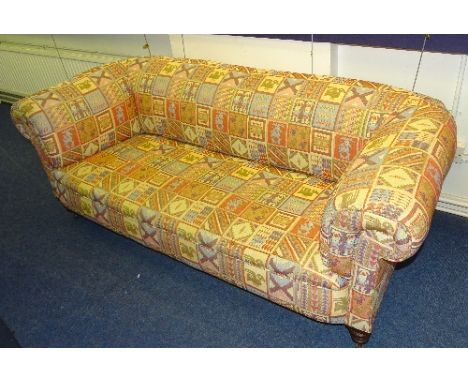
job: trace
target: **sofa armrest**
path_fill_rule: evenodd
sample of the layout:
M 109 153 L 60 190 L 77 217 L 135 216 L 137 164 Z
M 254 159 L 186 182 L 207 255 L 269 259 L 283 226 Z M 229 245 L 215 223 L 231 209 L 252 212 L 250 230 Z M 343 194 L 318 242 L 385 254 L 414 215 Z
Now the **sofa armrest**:
M 395 112 L 366 144 L 361 152 L 351 164 L 339 181 L 328 203 L 322 219 L 320 250 L 325 263 L 335 272 L 345 277 L 351 277 L 354 261 L 373 270 L 377 267 L 376 263 L 382 259 L 392 262 L 400 262 L 412 256 L 422 244 L 428 232 L 432 216 L 440 193 L 443 180 L 448 171 L 453 160 L 456 146 L 456 127 L 453 118 L 440 102 L 426 97 L 421 99 L 417 105 Z
M 131 136 L 134 132 L 139 130 L 139 125 L 131 82 L 132 78 L 131 73 L 139 68 L 145 58 L 133 58 L 99 66 L 91 69 L 57 85 L 20 100 L 11 107 L 11 117 L 21 134 L 32 141 L 40 155 L 43 165 L 50 169 L 62 167 L 81 160 Z

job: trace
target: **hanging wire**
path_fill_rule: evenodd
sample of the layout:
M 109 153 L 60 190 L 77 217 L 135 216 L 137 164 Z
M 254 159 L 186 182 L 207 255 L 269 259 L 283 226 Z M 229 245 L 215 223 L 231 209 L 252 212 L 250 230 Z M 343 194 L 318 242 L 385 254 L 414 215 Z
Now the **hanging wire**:
M 412 90 L 413 92 L 415 89 L 416 84 L 418 77 L 420 68 L 423 55 L 425 48 L 426 43 L 430 36 L 429 34 L 426 34 L 424 38 L 424 39 L 421 51 L 417 68 L 415 76 L 413 85 Z
M 62 58 L 59 50 L 55 39 L 53 35 L 51 35 L 52 40 L 58 56 L 62 66 L 65 74 L 69 81 L 70 79 L 71 81 L 71 77 L 68 72 L 65 66 L 64 62 Z
M 311 53 L 310 51 L 311 57 L 311 72 L 313 75 L 314 71 L 314 65 L 313 61 L 314 57 L 314 36 L 315 35 L 311 34 Z
M 146 34 L 144 34 L 145 44 L 143 45 L 143 49 L 147 49 L 149 53 L 149 56 L 152 57 L 152 55 L 149 43 L 148 42 Z
M 186 58 L 186 52 L 185 43 L 184 34 L 181 34 L 181 39 L 182 43 L 183 53 L 184 58 Z

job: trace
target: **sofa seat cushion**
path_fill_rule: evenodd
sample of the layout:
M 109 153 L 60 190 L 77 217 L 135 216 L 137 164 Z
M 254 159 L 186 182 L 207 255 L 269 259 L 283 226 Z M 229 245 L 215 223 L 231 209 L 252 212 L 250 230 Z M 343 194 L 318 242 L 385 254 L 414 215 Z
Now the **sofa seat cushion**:
M 303 173 L 280 169 L 215 152 L 158 136 L 140 135 L 131 138 L 84 160 L 53 173 L 55 191 L 66 206 L 116 231 L 185 262 L 221 277 L 216 255 L 222 254 L 243 262 L 243 277 L 246 284 L 265 294 L 269 290 L 267 272 L 286 279 L 275 283 L 280 284 L 294 279 L 312 285 L 335 290 L 342 288 L 345 281 L 325 267 L 319 252 L 319 231 L 321 216 L 334 184 Z

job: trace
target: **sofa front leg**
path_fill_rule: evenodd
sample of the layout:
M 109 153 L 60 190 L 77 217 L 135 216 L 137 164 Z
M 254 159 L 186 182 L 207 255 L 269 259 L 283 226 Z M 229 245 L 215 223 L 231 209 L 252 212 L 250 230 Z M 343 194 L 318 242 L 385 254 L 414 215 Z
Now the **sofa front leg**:
M 349 326 L 346 326 L 350 334 L 352 339 L 356 344 L 357 347 L 363 347 L 368 341 L 372 333 L 368 333 Z

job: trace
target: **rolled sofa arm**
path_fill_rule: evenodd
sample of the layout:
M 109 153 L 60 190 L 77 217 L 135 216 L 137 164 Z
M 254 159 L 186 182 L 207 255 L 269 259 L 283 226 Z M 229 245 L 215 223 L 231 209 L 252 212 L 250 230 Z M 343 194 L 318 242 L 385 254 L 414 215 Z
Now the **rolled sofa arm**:
M 145 58 L 133 58 L 96 67 L 91 69 L 55 86 L 19 100 L 11 107 L 11 117 L 21 134 L 32 141 L 46 170 L 62 167 L 78 161 L 118 142 L 129 138 L 135 130 L 139 129 L 139 125 L 131 83 L 132 79 L 131 73 L 140 67 L 146 60 Z
M 432 216 L 440 193 L 443 180 L 448 171 L 453 160 L 456 146 L 456 127 L 453 118 L 440 102 L 427 97 L 421 99 L 418 105 L 395 112 L 379 129 L 375 135 L 367 142 L 362 151 L 352 163 L 339 181 L 328 203 L 322 219 L 320 251 L 326 265 L 339 274 L 345 277 L 351 277 L 354 262 L 373 268 L 377 267 L 377 262 L 382 259 L 392 262 L 400 262 L 412 256 L 422 244 L 428 232 Z

